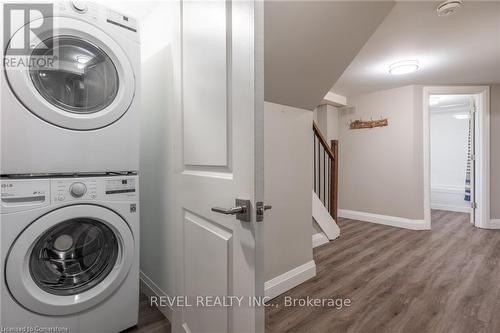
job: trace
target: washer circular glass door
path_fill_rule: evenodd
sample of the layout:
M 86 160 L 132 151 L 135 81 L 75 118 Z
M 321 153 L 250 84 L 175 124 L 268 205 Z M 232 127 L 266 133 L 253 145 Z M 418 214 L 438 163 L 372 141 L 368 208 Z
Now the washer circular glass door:
M 38 24 L 35 20 L 29 23 L 40 27 L 31 43 L 36 45 L 29 56 L 29 66 L 19 67 L 15 70 L 5 69 L 7 80 L 13 92 L 24 106 L 35 115 L 47 122 L 60 127 L 76 130 L 92 130 L 108 126 L 119 119 L 129 108 L 133 100 L 135 92 L 135 74 L 127 55 L 121 46 L 105 32 L 93 25 L 80 20 L 64 17 L 44 18 L 44 24 Z M 25 29 L 21 28 L 14 33 L 11 41 L 21 37 Z M 6 56 L 11 56 L 12 49 L 7 46 Z
M 6 261 L 6 282 L 13 297 L 23 306 L 34 312 L 50 315 L 65 315 L 79 312 L 96 305 L 116 290 L 126 277 L 130 269 L 134 253 L 134 240 L 129 226 L 119 215 L 108 209 L 93 205 L 75 205 L 57 209 L 37 219 L 24 230 L 12 246 Z
M 39 288 L 49 293 L 62 296 L 79 294 L 90 289 L 102 281 L 109 273 L 117 262 L 119 247 L 118 241 L 112 230 L 105 223 L 89 218 L 74 218 L 58 224 L 46 231 L 35 243 L 29 259 L 29 269 L 31 276 Z

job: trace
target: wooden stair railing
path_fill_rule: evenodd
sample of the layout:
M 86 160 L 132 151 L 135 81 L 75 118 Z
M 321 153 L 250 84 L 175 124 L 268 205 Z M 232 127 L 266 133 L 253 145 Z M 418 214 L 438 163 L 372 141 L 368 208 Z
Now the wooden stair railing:
M 338 140 L 331 140 L 331 147 L 328 143 L 315 121 L 313 123 L 314 141 L 314 191 L 318 196 L 325 206 L 334 220 L 337 222 L 338 196 Z

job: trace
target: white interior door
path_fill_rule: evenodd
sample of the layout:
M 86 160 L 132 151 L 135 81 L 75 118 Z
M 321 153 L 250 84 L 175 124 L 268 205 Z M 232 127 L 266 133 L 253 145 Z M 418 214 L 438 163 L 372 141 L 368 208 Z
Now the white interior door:
M 263 308 L 250 305 L 249 300 L 264 293 L 262 249 L 260 242 L 261 223 L 256 221 L 256 203 L 263 199 L 263 101 L 262 26 L 262 4 L 251 1 L 183 1 L 181 13 L 182 41 L 182 105 L 176 118 L 175 142 L 178 148 L 176 156 L 178 196 L 175 202 L 179 224 L 178 288 L 190 305 L 174 309 L 173 331 L 200 332 L 264 332 Z M 251 218 L 247 221 L 238 220 L 236 215 L 226 215 L 212 211 L 213 207 L 231 208 L 236 206 L 235 199 L 248 200 L 247 211 Z M 205 296 L 225 297 L 226 305 L 213 306 Z M 241 305 L 234 297 L 243 297 Z

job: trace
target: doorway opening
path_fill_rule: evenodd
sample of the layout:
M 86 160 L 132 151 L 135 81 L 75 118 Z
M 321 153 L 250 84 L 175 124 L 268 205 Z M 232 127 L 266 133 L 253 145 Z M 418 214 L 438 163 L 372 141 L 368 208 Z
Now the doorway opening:
M 489 228 L 490 215 L 489 209 L 489 87 L 426 87 L 424 92 L 424 198 L 425 220 L 430 229 L 431 223 L 431 210 L 434 209 L 466 213 L 470 214 L 470 222 L 475 226 L 481 228 Z
M 477 104 L 477 95 L 430 95 L 429 100 L 430 122 L 431 184 L 431 209 L 459 212 L 470 213 L 470 222 L 474 224 L 475 188 L 474 177 L 475 173 L 474 132 L 474 111 Z

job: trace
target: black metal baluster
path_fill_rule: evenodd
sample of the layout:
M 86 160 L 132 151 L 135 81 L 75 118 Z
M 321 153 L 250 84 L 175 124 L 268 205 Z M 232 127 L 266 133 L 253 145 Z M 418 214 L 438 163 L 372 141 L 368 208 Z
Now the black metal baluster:
M 326 195 L 327 197 L 326 190 L 326 154 L 326 150 L 324 146 L 323 148 L 323 176 L 324 174 L 323 180 L 323 206 L 326 206 Z
M 318 196 L 321 200 L 321 174 L 320 157 L 320 147 L 319 138 L 318 140 L 318 168 L 319 166 L 318 173 Z
M 313 142 L 314 158 L 314 179 L 313 177 L 314 183 L 314 192 L 317 193 L 316 180 L 317 182 L 316 167 L 316 137 L 314 134 L 313 138 Z
M 328 160 L 328 200 L 327 205 L 329 213 L 330 212 L 331 196 L 331 163 L 332 161 L 330 157 Z

